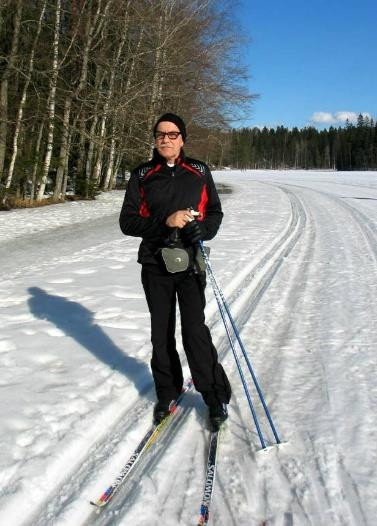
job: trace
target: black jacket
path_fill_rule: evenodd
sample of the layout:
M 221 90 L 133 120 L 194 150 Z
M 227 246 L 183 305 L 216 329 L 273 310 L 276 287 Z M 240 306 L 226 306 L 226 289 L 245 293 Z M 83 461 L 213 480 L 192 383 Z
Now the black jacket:
M 141 237 L 142 241 L 139 249 L 138 262 L 142 264 L 157 264 L 155 254 L 158 249 L 166 245 L 166 240 L 173 230 L 165 225 L 168 216 L 177 211 L 191 207 L 202 214 L 199 222 L 203 235 L 202 240 L 210 240 L 216 235 L 222 220 L 223 215 L 219 198 L 210 170 L 205 163 L 186 157 L 182 155 L 174 167 L 169 167 L 161 157 L 140 165 L 132 171 L 125 196 L 120 216 L 120 228 L 125 235 Z

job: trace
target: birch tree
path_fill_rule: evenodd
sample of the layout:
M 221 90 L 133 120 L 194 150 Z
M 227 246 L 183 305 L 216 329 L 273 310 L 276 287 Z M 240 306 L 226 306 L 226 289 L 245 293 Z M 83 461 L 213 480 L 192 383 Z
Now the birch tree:
M 0 181 L 3 175 L 7 142 L 8 120 L 8 100 L 9 82 L 11 75 L 14 71 L 18 51 L 23 2 L 21 0 L 17 0 L 13 17 L 13 32 L 11 46 L 9 53 L 1 59 L 3 69 L 0 82 Z M 6 29 L 2 26 L 3 34 Z
M 242 88 L 243 72 L 234 59 L 239 38 L 231 23 L 232 4 L 230 0 L 74 0 L 36 0 L 30 3 L 23 0 L 0 0 L 0 29 L 3 49 L 0 58 L 1 103 L 0 112 L 0 176 L 10 204 L 15 195 L 43 200 L 49 175 L 54 180 L 53 193 L 55 199 L 64 199 L 69 179 L 73 181 L 77 194 L 83 197 L 93 197 L 98 189 L 106 190 L 112 188 L 118 170 L 126 170 L 145 159 L 151 151 L 151 129 L 157 116 L 164 111 L 172 111 L 182 115 L 188 125 L 190 154 L 207 152 L 209 135 L 219 137 L 218 141 L 210 141 L 211 159 L 221 158 L 222 136 L 216 130 L 228 127 L 236 108 L 246 108 L 251 96 Z
M 37 195 L 37 200 L 42 200 L 43 198 L 49 170 L 52 153 L 54 137 L 55 119 L 56 93 L 59 68 L 59 45 L 60 35 L 61 13 L 61 0 L 56 0 L 55 9 L 55 20 L 53 44 L 53 53 L 52 70 L 50 83 L 49 98 L 47 111 L 48 117 L 48 133 L 45 158 L 44 159 L 42 176 L 39 189 Z
M 112 100 L 116 75 L 124 46 L 128 37 L 129 15 L 129 7 L 130 3 L 129 1 L 125 3 L 124 14 L 122 21 L 122 29 L 120 42 L 118 43 L 116 52 L 110 68 L 110 77 L 108 82 L 108 86 L 102 113 L 99 137 L 98 140 L 99 144 L 98 145 L 96 162 L 94 166 L 93 177 L 95 184 L 98 184 L 100 180 L 102 166 L 105 134 L 106 130 L 106 125 L 108 117 L 109 107 Z
M 65 98 L 62 136 L 54 192 L 54 199 L 66 195 L 62 188 L 63 181 L 67 179 L 68 162 L 70 151 L 68 146 L 71 142 L 72 127 L 74 130 L 78 117 L 77 112 L 70 127 L 72 104 L 78 101 L 86 86 L 88 75 L 88 68 L 92 49 L 95 39 L 102 30 L 112 3 L 112 0 L 105 3 L 99 0 L 96 7 L 93 1 L 88 1 L 81 8 L 81 14 L 82 18 L 86 17 L 86 21 L 83 32 L 83 52 L 73 62 L 78 65 L 80 73 L 77 84 L 73 83 L 73 87 Z M 82 137 L 81 143 L 84 142 Z
M 5 186 L 6 190 L 10 188 L 12 182 L 15 164 L 17 157 L 20 132 L 22 124 L 22 120 L 28 92 L 31 81 L 34 68 L 34 61 L 36 49 L 41 30 L 42 24 L 46 9 L 47 0 L 44 0 L 41 9 L 36 32 L 30 55 L 26 78 L 22 92 L 22 94 L 18 109 L 17 114 L 13 139 L 13 147 Z

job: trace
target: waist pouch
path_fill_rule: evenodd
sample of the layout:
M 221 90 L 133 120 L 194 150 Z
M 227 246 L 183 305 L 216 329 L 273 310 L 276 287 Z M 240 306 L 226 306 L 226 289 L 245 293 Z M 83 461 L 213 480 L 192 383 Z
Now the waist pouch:
M 198 272 L 206 272 L 206 265 L 204 259 L 200 250 L 195 250 L 194 257 L 192 259 L 192 251 L 189 251 L 184 248 L 172 248 L 164 247 L 157 252 L 161 257 L 164 266 L 169 273 L 173 273 L 182 272 L 192 268 Z M 208 257 L 210 252 L 209 248 L 205 246 L 205 251 Z

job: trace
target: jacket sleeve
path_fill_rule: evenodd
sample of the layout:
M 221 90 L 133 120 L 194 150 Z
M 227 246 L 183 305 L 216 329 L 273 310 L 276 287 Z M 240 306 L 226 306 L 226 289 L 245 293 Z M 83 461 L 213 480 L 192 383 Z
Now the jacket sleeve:
M 207 192 L 208 200 L 204 220 L 200 222 L 200 226 L 202 231 L 203 237 L 202 236 L 203 241 L 210 240 L 215 237 L 222 221 L 223 215 L 221 204 L 218 194 L 210 169 L 206 166 L 207 180 Z
M 119 220 L 120 228 L 124 234 L 136 237 L 141 237 L 145 239 L 154 239 L 165 236 L 169 228 L 164 223 L 153 218 L 141 214 L 143 199 L 140 190 L 138 173 L 132 172 L 127 188 Z

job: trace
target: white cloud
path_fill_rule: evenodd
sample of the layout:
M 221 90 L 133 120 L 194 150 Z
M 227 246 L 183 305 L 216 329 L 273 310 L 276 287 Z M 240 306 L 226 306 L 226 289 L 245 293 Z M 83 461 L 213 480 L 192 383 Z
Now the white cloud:
M 335 116 L 336 120 L 336 122 L 345 123 L 346 121 L 347 120 L 351 122 L 356 122 L 357 120 L 358 114 L 354 113 L 356 112 L 340 111 L 342 112 L 337 112 Z
M 356 123 L 359 113 L 347 111 L 339 111 L 334 114 L 329 112 L 314 112 L 310 119 L 310 122 L 320 124 L 340 124 L 344 123 L 348 120 L 349 122 Z M 370 114 L 366 112 L 362 113 L 363 117 L 371 118 Z
M 310 120 L 311 122 L 320 123 L 331 124 L 335 122 L 332 114 L 327 112 L 315 112 L 312 116 Z

